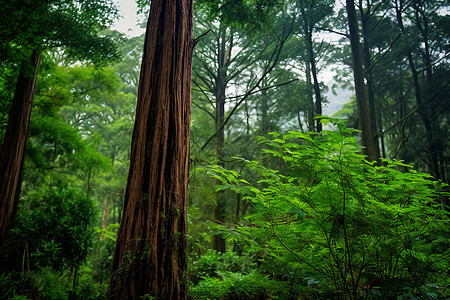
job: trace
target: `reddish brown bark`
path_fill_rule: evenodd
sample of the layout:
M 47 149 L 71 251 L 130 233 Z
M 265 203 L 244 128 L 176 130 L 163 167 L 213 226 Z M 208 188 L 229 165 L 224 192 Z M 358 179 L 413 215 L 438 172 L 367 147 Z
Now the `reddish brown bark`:
M 117 240 L 108 295 L 108 299 L 137 299 L 145 295 L 156 297 L 160 299 L 184 299 L 188 296 L 185 276 L 186 272 L 186 249 L 188 164 L 190 125 L 190 106 L 192 51 L 193 47 L 192 32 L 192 20 L 193 0 L 152 0 L 147 26 L 138 92 L 138 101 L 131 150 L 130 167 L 124 203 L 124 213 Z
M 4 240 L 9 224 L 15 209 L 20 192 L 22 168 L 24 159 L 26 139 L 27 137 L 30 117 L 33 97 L 40 58 L 40 53 L 33 52 L 30 63 L 25 63 L 21 69 L 17 82 L 4 140 L 1 151 L 0 158 L 0 224 L 1 240 Z

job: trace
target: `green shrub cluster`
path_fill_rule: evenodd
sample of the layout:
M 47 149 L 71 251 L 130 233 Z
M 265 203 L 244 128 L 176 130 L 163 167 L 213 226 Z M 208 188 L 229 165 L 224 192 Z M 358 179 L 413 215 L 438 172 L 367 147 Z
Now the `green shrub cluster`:
M 41 197 L 23 203 L 11 227 L 7 240 L 0 250 L 2 257 L 0 267 L 0 299 L 25 299 L 29 298 L 46 299 L 104 299 L 110 274 L 110 263 L 114 248 L 118 225 L 114 224 L 105 229 L 96 229 L 95 225 L 98 220 L 98 213 L 99 209 L 95 201 L 85 195 L 83 191 L 75 188 L 59 186 L 51 188 Z
M 193 264 L 191 275 L 192 282 L 190 292 L 192 299 L 265 299 L 272 295 L 281 293 L 283 283 L 269 279 L 268 275 L 259 273 L 254 257 L 246 256 L 239 256 L 233 252 L 219 253 L 213 250 L 209 250 L 196 261 Z
M 256 161 L 242 161 L 246 166 L 259 176 L 259 181 L 252 184 L 241 178 L 236 172 L 225 170 L 217 166 L 212 167 L 213 176 L 224 183 L 219 189 L 231 189 L 242 194 L 252 203 L 253 213 L 232 230 L 234 234 L 239 233 L 240 239 L 246 243 L 247 248 L 264 253 L 263 263 L 259 269 L 271 278 L 287 282 L 296 289 L 295 297 L 306 295 L 323 299 L 443 299 L 450 296 L 449 282 L 450 233 L 448 208 L 443 206 L 446 187 L 425 174 L 418 173 L 409 166 L 399 162 L 384 160 L 378 163 L 366 161 L 357 142 L 354 130 L 346 128 L 341 120 L 323 119 L 322 122 L 333 128 L 319 134 L 292 132 L 283 136 L 274 133 L 272 139 L 261 138 L 261 142 L 269 147 L 263 152 L 278 159 L 284 171 L 268 169 Z

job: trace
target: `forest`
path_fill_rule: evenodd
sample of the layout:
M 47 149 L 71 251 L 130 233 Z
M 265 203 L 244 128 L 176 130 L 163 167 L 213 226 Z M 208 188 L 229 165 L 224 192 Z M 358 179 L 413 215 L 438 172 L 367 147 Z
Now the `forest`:
M 450 66 L 450 2 L 441 0 L 136 0 L 145 33 L 133 38 L 112 28 L 122 14 L 116 0 L 0 0 L 0 299 L 167 299 L 272 300 L 281 299 L 450 299 Z

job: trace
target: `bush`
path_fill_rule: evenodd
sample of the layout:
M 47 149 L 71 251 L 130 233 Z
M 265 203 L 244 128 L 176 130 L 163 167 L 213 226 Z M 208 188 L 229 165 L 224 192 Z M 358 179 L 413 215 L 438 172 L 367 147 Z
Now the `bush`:
M 96 202 L 89 198 L 79 189 L 67 187 L 52 187 L 42 198 L 33 200 L 26 204 L 33 209 L 21 209 L 16 217 L 9 234 L 9 242 L 20 249 L 17 254 L 12 251 L 11 255 L 18 254 L 21 261 L 24 252 L 29 255 L 29 260 L 25 263 L 32 268 L 41 268 L 50 267 L 56 270 L 70 269 L 77 268 L 84 261 L 91 246 L 94 232 L 94 226 L 97 219 L 98 209 Z M 22 261 L 14 265 L 22 265 Z
M 246 256 L 239 256 L 232 252 L 220 253 L 213 250 L 209 250 L 198 259 L 199 260 L 193 262 L 192 269 L 191 279 L 194 283 L 198 283 L 202 278 L 209 277 L 217 277 L 221 274 L 225 272 L 230 272 L 247 274 L 253 271 L 256 267 L 256 263 L 253 262 L 252 257 Z
M 92 282 L 92 290 L 99 290 L 93 284 L 92 279 L 83 278 L 79 280 L 79 269 L 86 260 L 87 254 L 91 250 L 94 231 L 94 225 L 97 220 L 98 207 L 94 201 L 86 196 L 81 190 L 68 187 L 51 187 L 42 198 L 34 199 L 23 204 L 13 222 L 5 243 L 1 250 L 2 258 L 0 269 L 8 271 L 0 276 L 0 287 L 7 286 L 8 297 L 23 295 L 39 294 L 45 299 L 68 299 L 70 293 L 74 294 L 87 295 L 83 290 Z M 98 299 L 94 297 L 82 297 L 88 299 Z M 78 281 L 82 284 L 77 287 Z
M 291 132 L 282 137 L 274 133 L 272 139 L 261 139 L 269 148 L 265 152 L 281 160 L 287 171 L 283 172 L 266 168 L 256 161 L 244 161 L 245 165 L 261 177 L 256 184 L 250 184 L 235 173 L 216 166 L 212 168 L 214 177 L 224 182 L 220 189 L 231 189 L 243 194 L 253 204 L 254 214 L 247 218 L 247 223 L 237 228 L 243 240 L 253 247 L 257 244 L 267 255 L 265 260 L 279 267 L 271 271 L 272 275 L 282 280 L 288 270 L 293 274 L 292 284 L 302 283 L 306 293 L 317 297 L 354 299 L 369 298 L 395 299 L 399 297 L 428 297 L 449 296 L 448 263 L 450 252 L 450 233 L 448 208 L 443 207 L 440 200 L 444 195 L 443 186 L 426 174 L 417 173 L 411 167 L 400 162 L 384 160 L 378 164 L 366 161 L 356 140 L 354 130 L 346 129 L 343 122 L 339 120 L 323 119 L 324 124 L 331 121 L 337 131 L 325 130 L 319 134 Z
M 284 284 L 270 279 L 268 275 L 264 275 L 257 272 L 257 266 L 252 256 L 239 256 L 233 252 L 219 253 L 213 250 L 209 250 L 200 257 L 197 261 L 193 262 L 193 266 L 191 278 L 192 282 L 190 289 L 190 293 L 193 299 L 265 299 L 270 295 L 280 294 L 283 289 L 279 286 Z
M 41 299 L 52 300 L 68 300 L 73 299 L 96 300 L 105 299 L 106 296 L 107 284 L 97 284 L 93 281 L 90 268 L 84 266 L 81 267 L 79 272 L 78 283 L 74 289 L 73 284 L 73 278 L 69 272 L 56 272 L 50 268 L 42 269 L 34 274 L 35 284 L 39 292 Z
M 255 273 L 246 274 L 230 272 L 220 273 L 219 278 L 205 277 L 196 285 L 190 288 L 190 293 L 193 299 L 227 299 L 232 300 L 255 299 L 266 299 L 271 295 L 273 300 L 278 298 L 276 295 L 281 293 L 283 289 L 283 284 L 274 280 L 270 280 L 267 275 Z
M 119 224 L 110 224 L 106 229 L 98 228 L 96 231 L 96 238 L 94 241 L 94 248 L 89 256 L 89 260 L 92 265 L 92 274 L 93 280 L 101 284 L 109 282 L 110 277 L 111 273 L 111 264 L 114 253 Z

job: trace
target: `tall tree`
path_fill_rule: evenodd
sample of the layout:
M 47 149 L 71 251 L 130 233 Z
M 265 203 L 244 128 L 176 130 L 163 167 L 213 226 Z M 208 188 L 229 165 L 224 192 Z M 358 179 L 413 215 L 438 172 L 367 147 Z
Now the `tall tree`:
M 130 166 L 124 204 L 124 213 L 117 240 L 108 295 L 108 299 L 134 299 L 151 296 L 160 299 L 185 299 L 188 295 L 186 275 L 186 263 L 187 197 L 189 140 L 190 134 L 190 101 L 192 53 L 194 43 L 192 36 L 193 0 L 178 1 L 152 0 L 151 4 L 144 45 L 144 50 L 139 83 L 135 125 L 132 140 Z
M 373 70 L 374 64 L 371 51 L 372 45 L 371 46 L 372 38 L 372 34 L 381 29 L 379 25 L 382 23 L 383 18 L 377 17 L 377 12 L 381 7 L 383 3 L 382 1 L 373 1 L 367 0 L 365 7 L 363 1 L 364 0 L 359 0 L 358 8 L 360 17 L 362 41 L 361 50 L 365 68 L 364 75 L 366 81 L 368 105 L 370 117 L 371 127 L 374 135 L 377 133 L 377 117 L 375 103 Z M 378 143 L 378 137 L 374 136 L 374 141 L 375 145 L 379 148 Z
M 354 0 L 346 0 L 346 7 L 349 26 L 350 40 L 352 55 L 354 77 L 356 94 L 359 125 L 362 132 L 361 136 L 362 138 L 362 144 L 364 148 L 364 152 L 367 156 L 369 160 L 374 161 L 379 159 L 379 149 L 375 139 L 374 132 L 373 132 L 368 100 L 368 95 L 367 88 L 364 81 L 363 58 L 359 39 L 358 28 Z
M 411 51 L 407 50 L 407 56 L 409 67 L 411 71 L 414 85 L 414 93 L 417 105 L 419 109 L 419 113 L 422 119 L 425 129 L 428 148 L 428 152 L 430 163 L 431 174 L 437 178 L 441 178 L 438 163 L 438 151 L 435 139 L 433 136 L 434 133 L 429 115 L 429 109 L 424 105 L 422 88 L 421 87 L 419 76 L 420 71 L 417 68 Z M 405 28 L 403 20 L 403 16 L 405 9 L 405 1 L 399 0 L 395 0 L 394 5 L 398 26 L 402 34 L 405 34 Z M 432 70 L 431 61 L 429 57 L 429 47 L 428 49 L 429 42 L 425 35 L 424 37 L 425 41 L 425 53 L 424 57 L 428 82 L 430 84 L 432 76 Z M 416 18 L 418 18 L 418 4 L 414 2 L 414 5 Z M 420 23 L 416 20 L 418 25 Z M 420 28 L 422 26 L 416 25 Z
M 80 59 L 100 62 L 117 56 L 114 41 L 108 37 L 102 37 L 98 35 L 99 31 L 111 22 L 109 18 L 118 14 L 115 6 L 110 1 L 69 1 L 65 0 L 45 1 L 1 1 L 0 13 L 3 17 L 0 23 L 0 38 L 2 42 L 0 49 L 0 56 L 7 60 L 21 61 L 22 66 L 19 73 L 4 140 L 2 147 L 0 159 L 0 177 L 3 181 L 0 187 L 0 230 L 1 234 L 0 241 L 4 239 L 20 193 L 21 177 L 25 146 L 29 123 L 39 61 L 41 52 L 53 47 L 64 47 L 68 56 L 72 59 Z
M 200 149 L 204 150 L 210 143 L 214 142 L 214 150 L 217 161 L 220 165 L 224 166 L 228 156 L 225 150 L 226 144 L 226 129 L 231 118 L 235 116 L 246 100 L 260 89 L 261 82 L 273 70 L 280 60 L 280 54 L 290 34 L 292 27 L 288 25 L 277 33 L 278 37 L 274 32 L 267 32 L 265 26 L 275 15 L 275 10 L 271 9 L 277 4 L 269 1 L 262 1 L 256 5 L 244 2 L 227 0 L 228 1 L 198 1 L 200 4 L 196 12 L 201 14 L 197 23 L 198 29 L 204 32 L 209 30 L 207 35 L 199 41 L 198 49 L 194 54 L 193 83 L 199 96 L 194 98 L 193 105 L 203 110 L 214 120 L 214 132 Z M 225 223 L 226 215 L 227 200 L 221 191 L 216 191 L 215 196 L 216 205 L 214 209 L 212 219 L 217 223 Z M 212 248 L 221 252 L 225 252 L 225 239 L 220 235 L 214 235 L 212 241 Z M 229 93 L 229 87 L 234 84 L 237 95 L 230 100 Z M 271 36 L 271 41 L 263 40 L 266 36 Z M 231 109 L 226 109 L 228 104 L 232 104 Z M 263 64 L 257 63 L 264 60 Z M 218 180 L 215 185 L 219 185 Z
M 317 63 L 318 63 L 317 54 L 314 48 L 314 35 L 315 27 L 319 25 L 327 26 L 327 19 L 331 16 L 333 11 L 332 6 L 334 1 L 326 0 L 328 1 L 318 1 L 314 0 L 310 1 L 304 0 L 300 0 L 296 2 L 300 9 L 302 33 L 304 37 L 306 46 L 307 56 L 306 78 L 308 83 L 311 83 L 311 75 L 312 77 L 312 85 L 315 97 L 315 112 L 314 116 L 322 114 L 322 106 L 323 98 L 321 94 L 318 76 L 318 72 Z M 315 126 L 316 131 L 319 132 L 323 129 L 319 119 L 318 119 Z
M 0 219 L 1 241 L 5 238 L 6 232 L 11 218 L 16 205 L 20 190 L 22 168 L 25 152 L 25 143 L 28 132 L 29 122 L 35 85 L 37 76 L 40 57 L 39 53 L 34 52 L 31 58 L 31 64 L 32 68 L 20 72 L 9 117 L 5 136 L 0 155 Z M 21 68 L 26 68 L 26 64 Z

